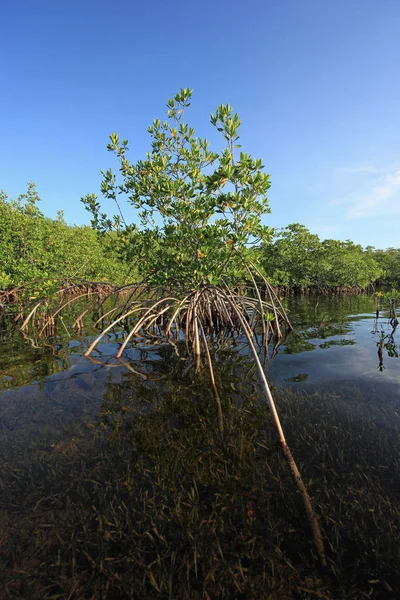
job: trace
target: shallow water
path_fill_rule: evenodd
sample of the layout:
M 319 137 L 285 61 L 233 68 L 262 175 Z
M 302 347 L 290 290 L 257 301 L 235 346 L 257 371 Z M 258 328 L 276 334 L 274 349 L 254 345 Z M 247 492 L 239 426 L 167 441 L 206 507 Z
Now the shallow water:
M 0 332 L 0 488 L 0 539 L 10 540 L 0 550 L 0 564 L 8 587 L 0 588 L 1 598 L 74 598 L 199 597 L 186 590 L 187 575 L 174 576 L 173 593 L 156 595 L 148 576 L 149 565 L 158 564 L 156 589 L 166 589 L 164 566 L 172 562 L 189 571 L 200 588 L 214 570 L 222 569 L 218 585 L 230 587 L 232 569 L 242 570 L 242 560 L 248 560 L 248 577 L 243 575 L 244 596 L 211 589 L 209 597 L 264 597 L 265 587 L 253 588 L 255 576 L 271 564 L 271 590 L 288 581 L 287 562 L 281 567 L 281 556 L 295 564 L 290 568 L 295 592 L 278 598 L 398 598 L 400 591 L 398 538 L 400 507 L 400 362 L 397 338 L 384 313 L 376 320 L 373 296 L 301 297 L 285 299 L 294 330 L 277 348 L 270 347 L 265 366 L 292 451 L 302 470 L 322 520 L 336 580 L 332 590 L 318 578 L 301 507 L 274 448 L 276 439 L 248 351 L 242 340 L 212 348 L 216 380 L 224 408 L 227 439 L 221 445 L 207 368 L 195 376 L 189 362 L 180 359 L 169 344 L 141 345 L 128 349 L 120 362 L 114 358 L 121 338 L 108 336 L 89 360 L 82 355 L 95 334 L 89 325 L 79 335 L 62 329 L 41 348 L 10 326 Z M 218 548 L 211 566 L 208 545 L 198 556 L 201 567 L 185 565 L 197 551 L 196 534 L 208 523 L 215 542 L 214 519 L 225 523 L 216 539 Z M 147 563 L 140 548 L 154 536 L 154 518 L 170 545 L 165 551 L 163 539 L 146 551 Z M 193 523 L 181 518 L 181 506 L 193 506 Z M 252 575 L 253 546 L 259 550 L 259 560 Z M 147 500 L 161 494 L 161 510 Z M 151 524 L 151 536 L 142 517 L 148 513 Z M 315 586 L 311 596 L 298 590 Z M 140 585 L 141 597 L 129 591 Z M 239 524 L 234 523 L 241 510 L 244 516 Z M 231 544 L 243 544 L 234 554 Z M 116 516 L 115 506 L 126 507 Z
M 400 334 L 392 329 L 384 312 L 376 319 L 375 297 L 366 295 L 340 297 L 297 297 L 284 300 L 294 329 L 278 348 L 270 349 L 266 369 L 269 380 L 276 387 L 287 386 L 310 394 L 316 389 L 343 394 L 345 389 L 357 388 L 365 399 L 365 417 L 371 410 L 379 417 L 393 426 L 398 426 L 400 417 L 400 363 L 398 338 Z M 0 425 L 4 431 L 40 423 L 49 426 L 70 423 L 95 415 L 106 396 L 126 387 L 135 389 L 138 382 L 146 382 L 146 387 L 157 395 L 157 381 L 159 377 L 180 377 L 171 367 L 172 350 L 164 345 L 134 347 L 127 350 L 121 363 L 114 359 L 118 341 L 111 337 L 98 346 L 98 352 L 89 360 L 81 355 L 94 335 L 89 327 L 81 334 L 71 339 L 61 336 L 52 340 L 53 346 L 34 347 L 32 342 L 10 327 L 0 336 Z M 378 355 L 378 344 L 382 342 L 382 361 Z M 238 355 L 247 355 L 246 347 L 238 350 Z M 352 395 L 349 391 L 348 403 L 351 411 Z M 232 354 L 228 353 L 226 360 L 232 362 Z M 240 382 L 240 367 L 237 372 Z

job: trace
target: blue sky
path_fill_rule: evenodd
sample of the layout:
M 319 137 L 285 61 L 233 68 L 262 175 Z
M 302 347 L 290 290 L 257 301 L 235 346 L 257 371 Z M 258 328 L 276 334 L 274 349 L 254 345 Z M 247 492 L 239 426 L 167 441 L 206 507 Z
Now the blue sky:
M 91 0 L 2 0 L 0 50 L 0 187 L 13 197 L 25 190 L 27 181 L 36 181 L 45 214 L 53 217 L 62 208 L 68 221 L 81 224 L 90 218 L 79 200 L 89 192 L 99 192 L 100 169 L 116 165 L 105 147 L 113 130 L 129 140 L 131 161 L 142 157 L 148 148 L 147 127 L 155 117 L 163 117 L 166 100 L 184 86 L 195 90 L 188 119 L 200 134 L 217 143 L 208 116 L 221 103 L 230 103 L 242 119 L 242 149 L 262 159 L 273 180 L 269 196 L 272 212 L 265 222 L 276 227 L 299 221 L 321 236 L 348 239 L 378 247 L 400 246 L 400 0 L 251 0 L 177 1 Z

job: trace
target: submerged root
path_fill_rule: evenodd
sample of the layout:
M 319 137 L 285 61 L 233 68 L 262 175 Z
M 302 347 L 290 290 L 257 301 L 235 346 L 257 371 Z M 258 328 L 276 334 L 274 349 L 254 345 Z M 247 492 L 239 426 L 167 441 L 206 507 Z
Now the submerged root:
M 250 348 L 261 379 L 263 384 L 273 422 L 278 434 L 280 445 L 294 480 L 301 495 L 307 516 L 312 532 L 314 543 L 322 568 L 326 568 L 327 564 L 322 533 L 319 524 L 318 518 L 313 508 L 311 500 L 299 470 L 287 443 L 273 397 L 253 341 L 253 335 L 249 326 L 243 319 L 242 315 L 238 311 L 237 316 L 240 321 L 249 343 Z M 231 309 L 236 310 L 233 304 Z
M 129 321 L 130 327 L 128 334 L 117 354 L 119 358 L 129 343 L 144 336 L 163 338 L 167 341 L 185 339 L 189 349 L 196 356 L 201 355 L 200 327 L 204 334 L 204 338 L 222 335 L 233 337 L 243 335 L 244 331 L 238 315 L 239 313 L 252 331 L 262 330 L 264 343 L 268 343 L 272 337 L 278 340 L 283 336 L 282 329 L 290 330 L 291 326 L 283 307 L 277 306 L 271 293 L 271 302 L 264 302 L 258 294 L 255 298 L 221 287 L 206 284 L 188 293 L 182 300 L 170 295 L 152 302 L 136 300 L 125 306 L 125 310 L 120 311 L 115 308 L 105 314 L 117 312 L 118 316 L 111 321 L 89 347 L 85 354 L 87 356 L 91 354 L 105 334 L 112 330 L 123 322 Z
M 247 341 L 264 387 L 272 418 L 279 437 L 280 444 L 294 479 L 301 494 L 313 535 L 314 543 L 322 566 L 326 567 L 326 561 L 323 540 L 318 521 L 305 485 L 286 441 L 277 411 L 254 341 L 258 340 L 257 333 L 261 331 L 264 348 L 273 338 L 278 344 L 286 331 L 290 331 L 291 325 L 287 315 L 272 286 L 263 278 L 268 301 L 263 300 L 252 273 L 249 269 L 253 284 L 253 297 L 240 290 L 231 290 L 227 285 L 221 286 L 206 284 L 188 292 L 182 299 L 170 294 L 161 295 L 159 290 L 141 286 L 134 286 L 111 290 L 105 297 L 120 296 L 122 291 L 129 296 L 123 303 L 113 307 L 97 319 L 95 325 L 104 322 L 105 317 L 112 315 L 112 319 L 88 348 L 84 355 L 89 357 L 104 336 L 121 326 L 127 334 L 115 357 L 120 360 L 128 344 L 146 337 L 162 339 L 176 347 L 179 341 L 185 340 L 189 354 L 195 357 L 197 371 L 200 367 L 202 354 L 206 357 L 216 404 L 220 434 L 224 435 L 224 421 L 221 401 L 215 381 L 212 361 L 208 345 L 210 339 L 220 336 L 235 338 L 244 337 Z M 83 289 L 76 286 L 66 300 L 64 290 L 58 293 L 58 304 L 54 309 L 39 313 L 43 301 L 36 301 L 23 321 L 21 329 L 26 336 L 30 323 L 33 330 L 39 328 L 38 337 L 53 332 L 57 317 L 68 307 L 79 299 L 100 296 L 104 290 Z M 74 321 L 73 326 L 81 330 L 83 326 L 83 319 L 88 311 L 84 309 Z M 255 268 L 257 275 L 262 277 L 261 273 Z M 148 299 L 142 299 L 145 291 Z M 65 331 L 69 334 L 62 320 Z M 104 298 L 99 307 L 104 304 Z
M 197 320 L 203 328 L 205 336 L 225 335 L 236 336 L 243 332 L 236 313 L 239 311 L 252 330 L 262 332 L 262 337 L 265 344 L 272 338 L 279 340 L 291 327 L 287 314 L 271 286 L 263 278 L 263 285 L 268 290 L 267 299 L 263 300 L 253 276 L 249 270 L 254 284 L 242 290 L 208 284 L 203 284 L 179 297 L 159 288 L 149 286 L 144 282 L 117 287 L 101 282 L 61 282 L 56 291 L 41 295 L 35 289 L 34 285 L 25 287 L 25 291 L 29 288 L 29 301 L 16 317 L 15 322 L 22 321 L 21 329 L 26 333 L 30 331 L 37 339 L 53 334 L 59 318 L 66 309 L 71 309 L 78 300 L 97 300 L 96 317 L 93 327 L 103 326 L 102 333 L 89 348 L 85 355 L 90 354 L 105 334 L 117 327 L 127 330 L 128 334 L 117 356 L 122 354 L 128 344 L 143 335 L 151 337 L 156 336 L 170 341 L 184 339 L 194 352 L 198 346 Z M 83 320 L 89 311 L 86 307 L 81 307 L 79 314 L 73 319 L 73 327 L 81 331 L 84 326 Z M 22 289 L 15 290 L 16 294 L 22 293 Z M 113 318 L 107 324 L 106 317 Z M 258 270 L 254 267 L 256 273 L 261 276 Z M 236 309 L 232 310 L 232 302 Z M 110 307 L 107 302 L 115 305 Z

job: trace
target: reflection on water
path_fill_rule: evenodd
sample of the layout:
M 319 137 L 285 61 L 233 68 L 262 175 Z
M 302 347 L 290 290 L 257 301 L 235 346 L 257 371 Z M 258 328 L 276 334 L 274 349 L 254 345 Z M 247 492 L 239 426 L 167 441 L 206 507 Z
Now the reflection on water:
M 128 349 L 118 361 L 115 356 L 120 338 L 109 335 L 98 348 L 98 352 L 89 359 L 83 357 L 83 353 L 94 334 L 88 327 L 72 339 L 63 330 L 40 347 L 9 326 L 2 328 L 0 344 L 0 425 L 5 432 L 27 427 L 32 432 L 38 425 L 67 427 L 77 421 L 84 421 L 95 415 L 106 398 L 117 397 L 122 389 L 130 389 L 133 395 L 140 385 L 149 403 L 156 401 L 164 385 L 161 380 L 167 378 L 176 386 L 186 385 L 185 377 L 192 377 L 191 360 L 181 360 L 173 348 L 165 344 L 142 344 Z M 315 389 L 324 389 L 332 393 L 343 393 L 343 386 L 355 385 L 365 396 L 365 410 L 383 402 L 394 411 L 400 400 L 400 366 L 396 332 L 388 323 L 388 316 L 382 313 L 379 319 L 375 318 L 375 298 L 367 295 L 339 297 L 298 297 L 285 300 L 295 329 L 278 347 L 269 349 L 269 359 L 265 363 L 268 377 L 275 387 L 289 386 L 312 394 Z M 242 385 L 245 380 L 255 384 L 254 369 L 249 361 L 245 341 L 237 340 L 235 348 L 226 340 L 215 349 L 215 359 L 223 366 L 224 376 L 233 388 L 238 387 L 238 397 L 253 393 L 251 388 L 244 390 Z
M 269 364 L 269 377 L 277 383 L 306 381 L 304 377 L 298 379 L 299 375 L 307 373 L 307 384 L 327 382 L 332 387 L 335 381 L 349 380 L 363 382 L 376 379 L 380 384 L 393 386 L 392 392 L 397 394 L 394 382 L 400 383 L 399 366 L 397 360 L 390 360 L 397 357 L 395 331 L 389 323 L 389 315 L 384 313 L 376 320 L 376 299 L 372 296 L 362 295 L 343 297 L 297 297 L 288 301 L 294 330 L 279 350 L 276 359 Z M 383 334 L 384 342 L 378 356 L 377 348 Z M 385 361 L 385 372 L 382 378 L 382 362 Z
M 400 382 L 398 360 L 399 355 L 395 329 L 389 323 L 388 315 L 382 313 L 379 319 L 375 318 L 376 305 L 374 296 L 361 295 L 340 297 L 296 297 L 285 300 L 294 329 L 277 348 L 270 348 L 267 366 L 268 375 L 273 384 L 294 383 L 312 384 L 326 381 L 379 379 L 380 382 Z M 70 339 L 63 330 L 40 346 L 33 340 L 24 337 L 10 326 L 2 325 L 0 341 L 0 390 L 15 389 L 28 385 L 37 384 L 41 386 L 53 385 L 57 378 L 64 381 L 92 371 L 96 372 L 97 392 L 104 376 L 101 372 L 102 365 L 107 370 L 113 370 L 113 379 L 118 380 L 124 371 L 136 372 L 147 378 L 150 365 L 163 361 L 170 352 L 164 345 L 141 344 L 127 350 L 122 361 L 113 360 L 121 336 L 107 335 L 93 359 L 84 359 L 82 355 L 93 335 L 89 326 L 79 334 L 73 333 Z M 238 352 L 246 353 L 246 347 Z
M 385 369 L 384 360 L 385 352 L 389 358 L 399 358 L 399 346 L 395 340 L 395 336 L 397 325 L 393 326 L 389 324 L 389 327 L 383 327 L 381 326 L 378 330 L 378 320 L 376 320 L 375 326 L 374 333 L 378 339 L 376 343 L 378 350 L 379 363 L 378 366 L 379 371 L 381 372 Z
M 191 359 L 182 359 L 170 344 L 143 344 L 127 349 L 121 360 L 114 357 L 121 337 L 108 336 L 89 360 L 82 355 L 94 333 L 88 328 L 70 339 L 64 329 L 40 347 L 8 326 L 2 328 L 0 340 L 0 477 L 3 495 L 0 505 L 0 538 L 8 536 L 9 556 L 0 561 L 10 598 L 105 598 L 146 597 L 201 598 L 207 583 L 209 597 L 264 598 L 265 582 L 280 593 L 294 577 L 292 592 L 279 598 L 397 598 L 385 595 L 388 589 L 398 590 L 399 478 L 400 373 L 396 335 L 385 314 L 375 320 L 375 298 L 359 296 L 340 298 L 297 298 L 286 300 L 295 330 L 277 347 L 271 348 L 265 364 L 288 440 L 306 478 L 328 540 L 327 547 L 335 565 L 340 593 L 320 589 L 301 507 L 276 450 L 276 439 L 251 358 L 243 340 L 220 340 L 211 346 L 217 388 L 220 392 L 226 426 L 224 444 L 217 427 L 216 411 L 207 368 L 195 375 Z

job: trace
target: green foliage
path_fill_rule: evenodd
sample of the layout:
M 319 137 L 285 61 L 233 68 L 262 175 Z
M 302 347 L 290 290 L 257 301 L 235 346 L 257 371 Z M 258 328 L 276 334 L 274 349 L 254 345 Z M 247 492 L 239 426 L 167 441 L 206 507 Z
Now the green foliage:
M 318 235 L 312 234 L 305 226 L 298 224 L 292 224 L 277 232 L 272 243 L 262 245 L 260 252 L 264 270 L 275 284 L 299 290 L 311 288 L 334 288 L 338 287 L 359 288 L 365 288 L 376 281 L 383 274 L 383 270 L 376 258 L 376 254 L 370 249 L 365 250 L 360 246 L 348 240 L 344 242 L 328 239 L 321 242 Z
M 110 217 L 103 210 L 95 193 L 81 199 L 91 214 L 91 227 L 67 226 L 61 210 L 54 220 L 45 217 L 38 206 L 40 200 L 34 184 L 29 182 L 27 192 L 10 201 L 4 192 L 0 192 L 0 289 L 37 279 L 70 277 L 119 282 L 141 278 L 152 284 L 186 289 L 195 287 L 204 282 L 219 284 L 224 280 L 229 284 L 242 283 L 249 279 L 246 264 L 254 263 L 267 275 L 273 284 L 296 290 L 344 288 L 365 288 L 379 280 L 396 286 L 400 281 L 400 249 L 379 250 L 369 247 L 365 249 L 351 241 L 321 240 L 301 224 L 292 224 L 275 233 L 262 223 L 262 216 L 270 212 L 267 195 L 271 177 L 264 172 L 262 162 L 239 150 L 239 118 L 229 105 L 220 105 L 210 118 L 211 124 L 222 136 L 224 147 L 218 152 L 212 151 L 208 140 L 195 135 L 195 130 L 185 122 L 184 115 L 191 102 L 191 91 L 185 88 L 167 102 L 167 115 L 164 121 L 156 119 L 149 128 L 151 147 L 145 158 L 133 164 L 128 158 L 128 142 L 112 132 L 107 149 L 117 156 L 119 169 L 116 174 L 110 169 L 102 171 L 101 193 L 104 197 L 115 202 L 116 214 Z M 121 199 L 136 209 L 137 222 L 127 224 L 121 207 Z
M 222 277 L 231 282 L 243 279 L 245 273 L 240 255 L 235 249 L 245 256 L 251 251 L 249 247 L 270 235 L 270 229 L 262 224 L 261 216 L 269 211 L 267 192 L 270 186 L 270 177 L 263 172 L 263 163 L 242 152 L 236 158 L 235 153 L 238 147 L 240 121 L 229 105 L 221 105 L 211 117 L 211 124 L 221 133 L 226 147 L 219 153 L 211 151 L 207 139 L 196 137 L 194 129 L 184 122 L 185 110 L 190 106 L 191 94 L 190 89 L 183 89 L 167 103 L 167 120 L 156 119 L 148 129 L 151 139 L 151 149 L 145 158 L 134 164 L 127 159 L 128 141 L 119 139 L 118 133 L 111 134 L 108 150 L 116 154 L 119 162 L 119 177 L 111 169 L 103 171 L 102 194 L 116 203 L 119 214 L 111 219 L 103 212 L 95 194 L 82 199 L 92 216 L 92 226 L 101 231 L 109 231 L 116 225 L 120 234 L 124 234 L 128 243 L 139 244 L 139 267 L 143 275 L 152 283 L 186 287 L 205 282 L 219 283 Z M 128 237 L 136 230 L 126 225 L 119 203 L 120 194 L 137 210 L 140 221 L 140 236 Z
M 383 271 L 382 279 L 386 282 L 393 285 L 400 284 L 400 248 L 396 249 L 394 248 L 390 248 L 386 250 L 374 250 L 374 257 L 381 267 Z
M 374 257 L 373 253 L 348 240 L 344 242 L 336 240 L 324 240 L 322 244 L 321 260 L 324 262 L 324 270 L 321 277 L 325 277 L 326 287 L 344 286 L 366 288 L 375 282 L 382 275 L 382 270 Z M 319 266 L 317 265 L 317 273 Z
M 343 242 L 329 239 L 321 242 L 318 236 L 309 232 L 303 225 L 295 224 L 287 227 L 278 234 L 273 244 L 264 248 L 263 253 L 266 271 L 271 274 L 277 284 L 301 289 L 308 288 L 358 287 L 365 288 L 376 280 L 382 272 L 372 253 L 368 251 L 350 241 Z
M 315 268 L 315 258 L 320 246 L 320 242 L 318 236 L 310 233 L 303 225 L 297 224 L 292 224 L 275 234 L 273 243 L 264 244 L 261 250 L 264 269 L 274 283 L 282 286 L 308 287 L 313 279 L 313 272 Z
M 393 288 L 389 291 L 380 291 L 376 293 L 377 298 L 385 300 L 393 301 L 397 301 L 400 300 L 400 292 L 395 288 Z
M 55 220 L 46 218 L 38 207 L 39 197 L 34 184 L 30 182 L 27 193 L 21 195 L 15 200 L 9 200 L 4 191 L 0 192 L 0 290 L 38 279 L 50 281 L 54 278 L 82 278 L 92 280 L 111 280 L 116 283 L 122 280 L 127 272 L 127 267 L 118 256 L 118 245 L 114 243 L 113 234 L 107 234 L 106 243 L 102 243 L 93 229 L 88 226 L 68 226 L 60 212 Z

